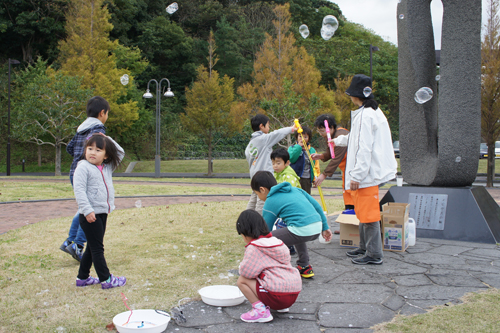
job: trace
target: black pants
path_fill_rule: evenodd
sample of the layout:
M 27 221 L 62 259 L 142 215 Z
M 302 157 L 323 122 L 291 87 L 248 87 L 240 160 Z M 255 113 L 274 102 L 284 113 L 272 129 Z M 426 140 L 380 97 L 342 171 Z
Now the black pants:
M 87 246 L 80 263 L 78 278 L 83 280 L 88 278 L 90 274 L 90 269 L 93 264 L 100 281 L 104 282 L 111 276 L 104 257 L 104 249 L 103 240 L 106 228 L 107 214 L 95 214 L 96 221 L 91 223 L 87 222 L 86 217 L 80 213 L 79 218 L 80 225 L 84 232 L 87 239 Z

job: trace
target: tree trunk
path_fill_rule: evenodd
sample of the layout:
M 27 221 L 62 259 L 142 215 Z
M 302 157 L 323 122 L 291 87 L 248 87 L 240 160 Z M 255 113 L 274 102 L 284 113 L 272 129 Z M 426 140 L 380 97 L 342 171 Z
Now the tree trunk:
M 213 175 L 212 160 L 212 143 L 210 142 L 208 146 L 208 175 L 209 177 Z
M 487 174 L 486 187 L 493 187 L 493 182 L 495 174 L 495 143 L 488 145 L 487 169 Z
M 38 166 L 41 167 L 42 161 L 42 150 L 41 145 L 38 145 Z
M 59 143 L 57 143 L 55 147 L 56 148 L 55 165 L 55 176 L 61 176 L 61 144 Z

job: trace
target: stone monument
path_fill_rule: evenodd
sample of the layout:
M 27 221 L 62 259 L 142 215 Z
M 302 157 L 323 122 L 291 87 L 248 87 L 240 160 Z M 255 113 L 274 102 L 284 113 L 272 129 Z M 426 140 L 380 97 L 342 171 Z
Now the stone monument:
M 400 163 L 402 176 L 410 186 L 392 187 L 382 201 L 410 202 L 410 214 L 417 222 L 417 236 L 491 243 L 500 242 L 500 208 L 484 188 L 471 186 L 477 174 L 481 124 L 481 0 L 443 0 L 443 19 L 439 74 L 438 81 L 433 30 L 430 9 L 431 0 L 401 0 L 398 5 L 399 92 L 400 109 L 399 118 Z M 421 104 L 415 100 L 415 93 L 422 87 L 429 87 L 433 93 L 431 100 Z

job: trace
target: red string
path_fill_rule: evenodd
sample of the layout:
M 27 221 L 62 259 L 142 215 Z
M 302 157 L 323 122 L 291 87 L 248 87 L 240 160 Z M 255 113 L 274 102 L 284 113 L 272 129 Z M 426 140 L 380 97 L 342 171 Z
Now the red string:
M 129 323 L 129 321 L 133 311 L 130 308 L 127 304 L 126 302 L 128 299 L 122 292 L 121 294 L 122 299 L 124 303 L 124 304 L 129 311 L 131 312 L 126 323 L 123 324 L 123 326 L 124 326 Z

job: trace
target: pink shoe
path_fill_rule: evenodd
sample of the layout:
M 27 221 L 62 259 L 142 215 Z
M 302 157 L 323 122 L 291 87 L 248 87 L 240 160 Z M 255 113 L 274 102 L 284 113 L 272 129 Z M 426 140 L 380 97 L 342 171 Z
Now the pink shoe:
M 273 316 L 271 315 L 269 307 L 266 307 L 264 313 L 259 313 L 255 308 L 250 311 L 241 315 L 241 320 L 245 322 L 258 322 L 262 323 L 271 321 L 273 320 Z

